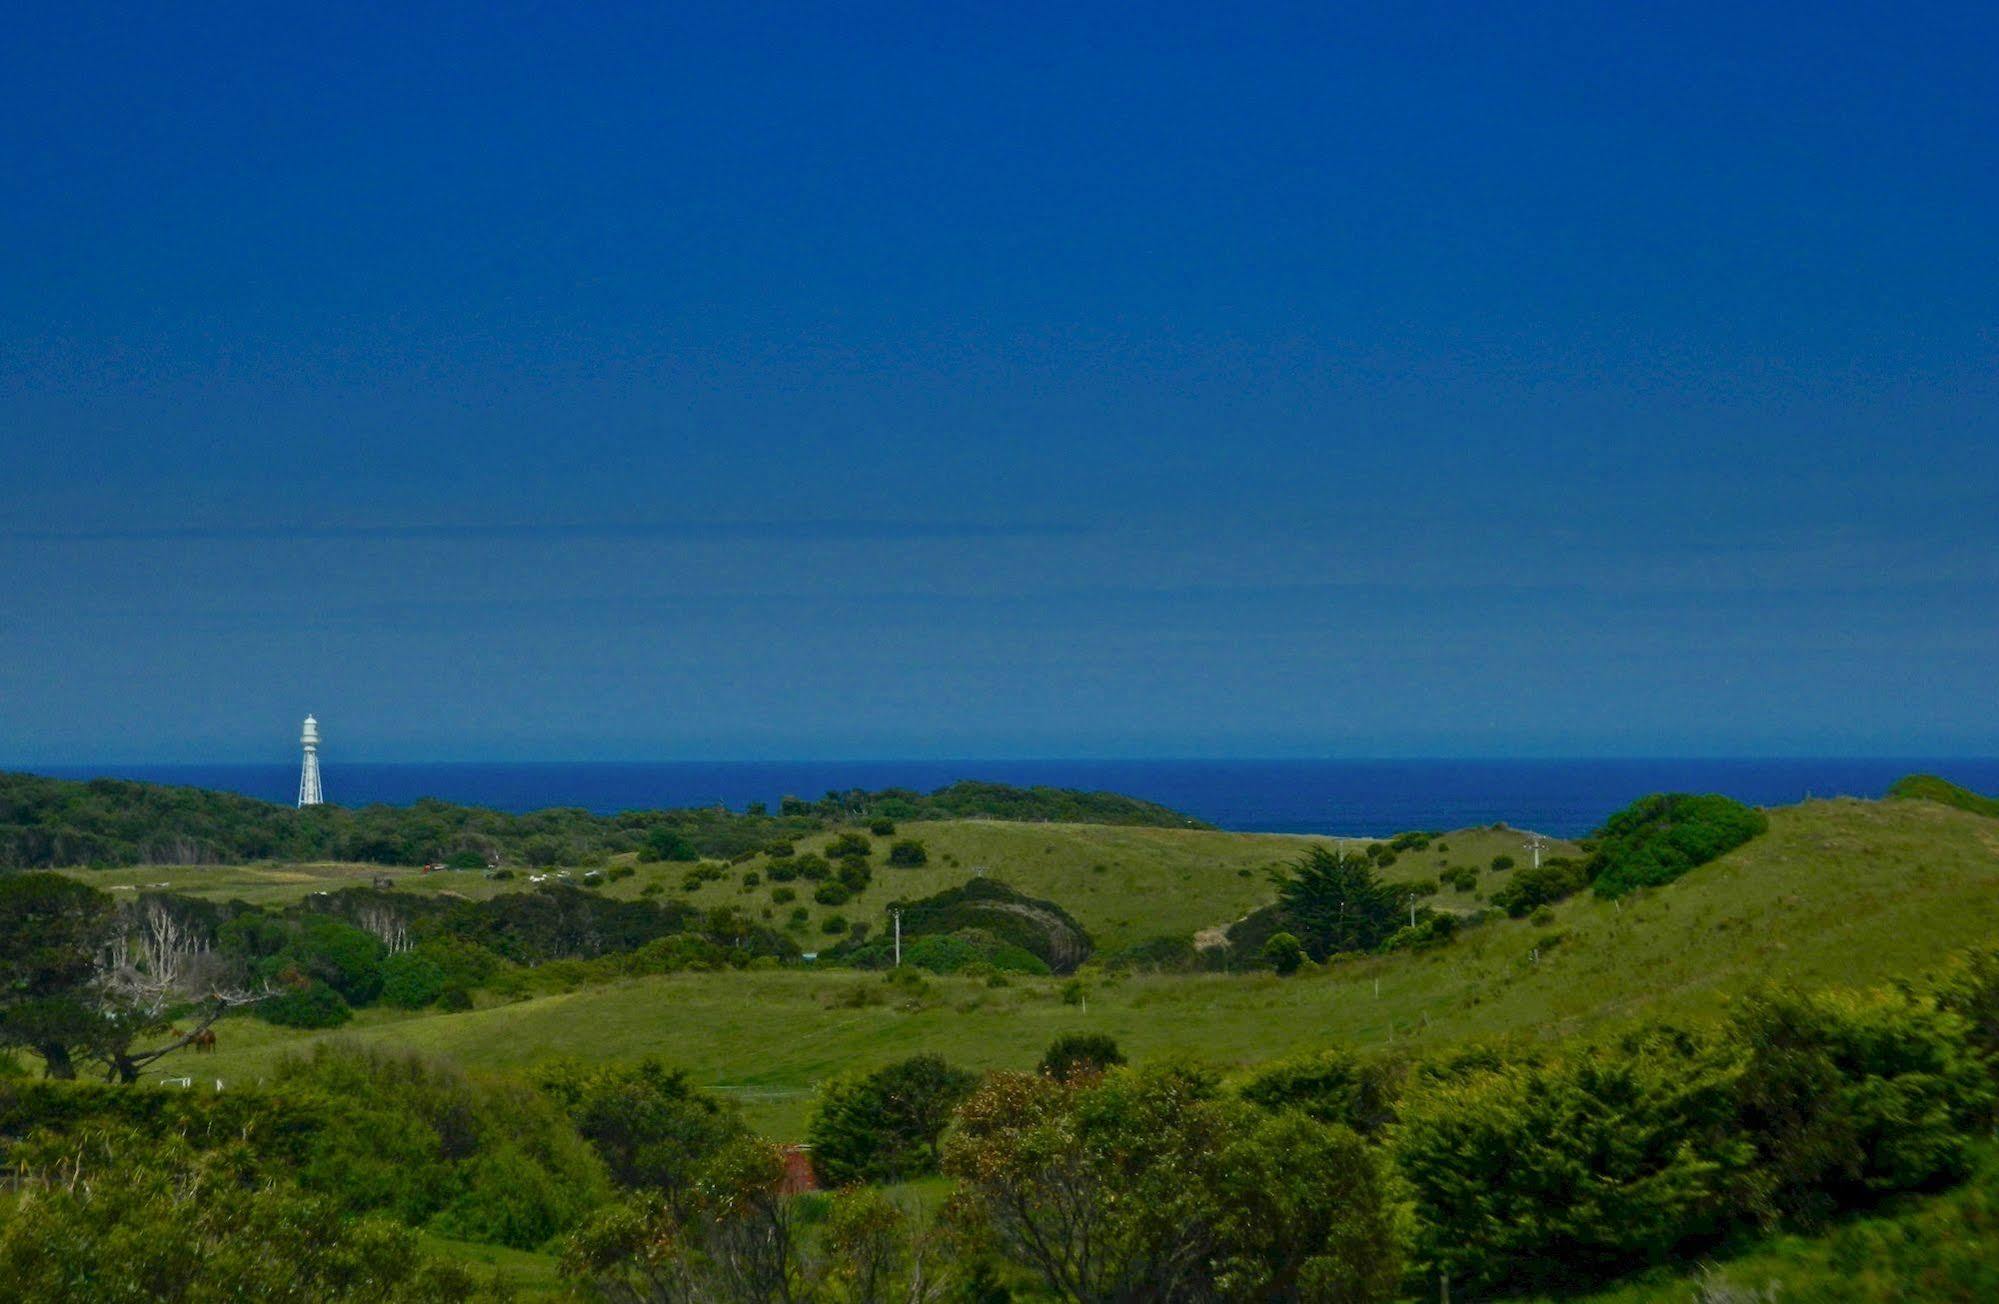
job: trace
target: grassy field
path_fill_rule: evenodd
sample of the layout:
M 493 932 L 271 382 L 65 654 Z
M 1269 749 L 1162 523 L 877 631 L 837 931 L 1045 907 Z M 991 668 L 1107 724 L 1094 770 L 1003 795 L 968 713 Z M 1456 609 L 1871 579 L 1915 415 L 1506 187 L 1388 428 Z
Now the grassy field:
M 1060 982 L 1022 979 L 997 990 L 968 979 L 934 979 L 913 999 L 894 992 L 880 976 L 833 970 L 681 975 L 644 979 L 448 1015 L 367 1013 L 338 1035 L 441 1053 L 472 1066 L 517 1067 L 556 1055 L 627 1058 L 654 1053 L 740 1101 L 754 1124 L 782 1140 L 801 1137 L 814 1085 L 830 1075 L 930 1050 L 973 1068 L 1028 1067 L 1058 1032 L 1107 1031 L 1139 1060 L 1186 1054 L 1238 1066 L 1326 1044 L 1421 1046 L 1494 1038 L 1557 1038 L 1650 1018 L 1701 1020 L 1720 1012 L 1730 995 L 1765 979 L 1860 984 L 1933 971 L 1952 951 L 1999 937 L 1999 823 L 1929 803 L 1837 801 L 1773 810 L 1771 832 L 1671 886 L 1610 904 L 1585 895 L 1556 907 L 1552 924 L 1498 920 L 1437 951 L 1358 960 L 1284 979 L 1268 975 L 1085 977 L 1083 1003 L 1065 1003 Z M 311 1037 L 242 1018 L 224 1026 L 221 1049 L 198 1065 L 203 1076 L 252 1081 L 280 1055 Z M 1070 905 L 1061 890 L 1031 882 L 1028 887 Z M 1158 837 L 1223 836 L 1143 831 Z
M 892 838 L 874 838 L 874 880 L 864 892 L 837 909 L 813 903 L 810 883 L 793 881 L 794 902 L 775 904 L 766 856 L 724 869 L 725 878 L 685 891 L 686 863 L 633 864 L 634 874 L 604 886 L 607 895 L 633 897 L 657 884 L 660 898 L 742 907 L 782 925 L 796 905 L 807 909 L 808 920 L 792 934 L 808 952 L 829 940 L 820 923 L 833 914 L 881 928 L 889 901 L 930 895 L 984 873 L 1065 908 L 1090 930 L 1100 950 L 1113 951 L 1150 936 L 1187 934 L 1227 924 L 1273 899 L 1267 871 L 1300 856 L 1313 842 L 1338 841 L 1298 836 L 1092 825 L 1016 823 L 980 820 L 909 823 Z M 66 872 L 114 893 L 157 886 L 219 900 L 235 898 L 270 906 L 386 876 L 401 891 L 455 893 L 477 899 L 528 886 L 525 875 L 496 883 L 475 870 L 429 873 L 364 865 L 310 864 L 233 867 L 182 867 Z M 1483 870 L 1474 894 L 1445 889 L 1434 904 L 1468 910 L 1511 876 L 1488 868 L 1496 855 L 1527 862 L 1523 835 L 1513 830 L 1480 828 L 1451 832 L 1425 851 L 1404 853 L 1386 873 L 1392 879 L 1432 878 L 1448 865 L 1470 865 Z M 907 837 L 924 842 L 930 863 L 917 869 L 884 865 L 890 842 Z M 833 833 L 796 842 L 798 853 L 823 852 Z M 1575 854 L 1572 844 L 1551 840 L 1546 855 Z

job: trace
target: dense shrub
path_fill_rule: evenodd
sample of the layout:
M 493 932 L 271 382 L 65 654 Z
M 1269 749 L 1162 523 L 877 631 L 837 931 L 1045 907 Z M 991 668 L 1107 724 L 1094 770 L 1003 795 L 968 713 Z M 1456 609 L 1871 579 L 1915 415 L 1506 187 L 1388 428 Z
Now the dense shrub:
M 868 1074 L 841 1077 L 823 1087 L 808 1133 L 815 1173 L 828 1185 L 901 1181 L 937 1171 L 938 1142 L 953 1111 L 977 1083 L 976 1075 L 953 1068 L 937 1055 L 919 1055 Z
M 842 860 L 835 871 L 834 880 L 847 888 L 850 892 L 857 893 L 865 890 L 872 881 L 872 871 L 867 861 L 856 857 L 849 857 Z
M 182 1142 L 113 1130 L 94 1134 L 62 1156 L 61 1167 L 20 1160 L 15 1180 L 18 1196 L 0 1203 L 0 1298 L 11 1300 L 279 1301 L 312 1300 L 402 1304 L 494 1298 L 463 1270 L 426 1257 L 413 1230 L 381 1218 L 353 1218 L 338 1202 L 302 1192 L 281 1173 L 258 1171 L 240 1151 L 199 1153 Z
M 1540 866 L 1520 869 L 1507 884 L 1490 894 L 1492 903 L 1516 918 L 1526 916 L 1538 907 L 1563 900 L 1586 887 L 1588 880 L 1581 866 L 1569 859 L 1552 858 Z
M 1595 836 L 1595 849 L 1586 867 L 1599 896 L 1617 897 L 1635 888 L 1666 883 L 1767 831 L 1768 818 L 1760 811 L 1724 796 L 1672 793 L 1647 796 L 1611 816 Z
M 324 1029 L 340 1026 L 351 1018 L 351 1009 L 337 992 L 323 982 L 311 980 L 257 1003 L 255 1009 L 259 1017 L 271 1023 L 282 1026 L 306 1029 Z
M 1374 1134 L 1393 1121 L 1396 1100 L 1404 1070 L 1400 1063 L 1378 1059 L 1362 1059 L 1342 1050 L 1327 1050 L 1271 1064 L 1260 1070 L 1239 1088 L 1242 1098 L 1265 1110 L 1295 1108 L 1322 1123 L 1339 1124 L 1364 1135 Z
M 869 824 L 869 831 L 876 837 L 889 837 L 894 835 L 897 831 L 895 823 L 888 819 L 876 819 Z
M 1306 958 L 1303 946 L 1294 934 L 1279 931 L 1268 938 L 1262 949 L 1263 958 L 1279 975 L 1290 975 L 1298 970 Z
M 1995 1087 L 1969 1042 L 1962 1018 L 1898 991 L 1858 993 L 1765 992 L 1746 999 L 1732 1019 L 1732 1032 L 1747 1058 L 1740 1087 L 1743 1130 L 1757 1142 L 1756 1210 L 1767 1221 L 1814 1227 L 1835 1210 L 1862 1204 L 1885 1193 L 1956 1181 L 1971 1169 L 1973 1128 L 1990 1118 Z
M 272 1075 L 274 1089 L 312 1092 L 323 1120 L 295 1172 L 302 1185 L 336 1199 L 352 1212 L 386 1211 L 412 1226 L 427 1226 L 455 1238 L 533 1248 L 573 1226 L 587 1210 L 609 1196 L 601 1164 L 554 1106 L 531 1088 L 510 1081 L 472 1076 L 420 1057 L 321 1044 L 307 1056 L 286 1060 Z
M 872 853 L 872 844 L 867 836 L 854 832 L 844 832 L 833 839 L 827 847 L 824 854 L 830 860 L 837 860 L 848 856 L 869 857 Z
M 1399 1277 L 1400 1257 L 1392 1204 L 1377 1157 L 1354 1133 L 1292 1113 L 1273 1115 L 1215 1095 L 1212 1082 L 1197 1073 L 1122 1071 L 1066 1082 L 1039 1075 L 996 1074 L 967 1102 L 945 1147 L 945 1169 L 960 1180 L 958 1209 L 982 1239 L 1037 1276 L 1050 1295 L 1075 1300 L 1311 1299 L 1357 1304 L 1392 1298 Z
M 655 1192 L 673 1205 L 686 1202 L 703 1166 L 727 1145 L 748 1133 L 733 1107 L 694 1087 L 685 1074 L 649 1057 L 629 1066 L 562 1061 L 546 1066 L 537 1074 L 540 1088 L 557 1102 L 603 1161 L 613 1181 L 624 1187 Z
M 830 874 L 831 870 L 830 864 L 822 857 L 813 853 L 806 853 L 795 858 L 792 864 L 798 876 L 808 881 L 817 882 L 825 880 Z
M 1677 1038 L 1651 1037 L 1616 1048 L 1577 1051 L 1541 1062 L 1509 1064 L 1426 1081 L 1405 1098 L 1393 1141 L 1396 1164 L 1413 1195 L 1419 1222 L 1417 1250 L 1430 1269 L 1476 1295 L 1570 1289 L 1664 1258 L 1691 1239 L 1718 1235 L 1727 1225 L 1735 1196 L 1755 1149 L 1735 1128 L 1737 1064 L 1727 1057 Z
M 1038 1073 L 1059 1081 L 1067 1081 L 1072 1077 L 1100 1074 L 1111 1068 L 1125 1064 L 1126 1060 L 1115 1040 L 1105 1033 L 1067 1033 L 1056 1038 L 1045 1051 L 1037 1067 Z
M 852 894 L 846 884 L 838 881 L 829 881 L 820 884 L 814 891 L 814 900 L 821 905 L 836 907 L 845 904 L 850 898 Z
M 894 867 L 921 867 L 928 863 L 927 849 L 922 841 L 914 839 L 904 839 L 896 842 L 891 846 L 886 863 Z
M 431 1005 L 442 993 L 446 985 L 445 970 L 433 960 L 413 951 L 389 956 L 382 964 L 383 983 L 381 996 L 386 1003 L 406 1009 L 418 1009 Z

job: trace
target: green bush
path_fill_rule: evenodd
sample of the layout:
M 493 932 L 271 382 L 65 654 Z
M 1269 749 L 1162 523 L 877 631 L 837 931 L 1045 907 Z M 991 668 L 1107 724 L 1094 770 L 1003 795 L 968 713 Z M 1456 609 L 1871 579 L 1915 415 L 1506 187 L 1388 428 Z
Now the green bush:
M 1754 1138 L 1758 1152 L 1754 1207 L 1765 1222 L 1815 1227 L 1837 1210 L 1859 1206 L 1883 1194 L 1950 1183 L 1971 1171 L 1974 1129 L 1991 1118 L 1995 1090 L 1961 1016 L 1899 991 L 1800 993 L 1773 991 L 1747 997 L 1733 1016 L 1730 1028 L 1746 1059 L 1739 1090 L 1743 1131 Z
M 313 1300 L 400 1304 L 492 1298 L 463 1269 L 438 1263 L 424 1254 L 415 1231 L 381 1218 L 355 1218 L 334 1201 L 302 1192 L 283 1175 L 247 1168 L 240 1152 L 196 1153 L 183 1142 L 113 1131 L 96 1134 L 66 1157 L 64 1169 L 25 1167 L 14 1175 L 16 1191 L 0 1214 L 0 1296 L 10 1300 L 284 1301 Z
M 814 1170 L 826 1185 L 903 1181 L 937 1171 L 939 1140 L 953 1110 L 977 1084 L 976 1075 L 953 1068 L 937 1055 L 920 1055 L 870 1073 L 839 1078 L 823 1087 L 808 1133 Z
M 822 933 L 829 935 L 846 933 L 849 928 L 849 923 L 843 915 L 836 913 L 823 918 L 820 925 Z
M 475 851 L 460 851 L 449 856 L 444 862 L 447 868 L 455 870 L 484 870 L 488 864 L 487 857 Z
M 382 963 L 383 980 L 381 997 L 386 1003 L 405 1009 L 419 1009 L 431 1005 L 442 993 L 446 985 L 446 973 L 438 963 L 416 952 L 406 952 L 391 956 Z
M 1489 867 L 1491 872 L 1501 872 L 1513 868 L 1516 862 L 1513 856 L 1506 854 L 1499 854 L 1492 857 Z
M 1508 883 L 1491 894 L 1491 902 L 1515 918 L 1526 916 L 1538 907 L 1565 899 L 1587 886 L 1587 879 L 1581 866 L 1569 859 L 1553 858 L 1539 866 L 1520 869 Z
M 1036 1274 L 1049 1297 L 1074 1300 L 1319 1300 L 1363 1304 L 1394 1298 L 1401 1265 L 1393 1201 L 1378 1158 L 1355 1134 L 1291 1113 L 1272 1115 L 1214 1095 L 1212 1083 L 1196 1073 L 1122 1071 L 1067 1082 L 1026 1074 L 994 1074 L 966 1104 L 945 1146 L 945 1170 L 960 1180 L 956 1211 L 976 1235 L 1021 1268 Z
M 1111 1068 L 1125 1064 L 1126 1060 L 1115 1040 L 1107 1034 L 1093 1033 L 1067 1033 L 1056 1038 L 1045 1051 L 1036 1069 L 1041 1075 L 1060 1081 L 1067 1081 L 1075 1076 L 1100 1074 Z
M 604 1163 L 613 1181 L 623 1187 L 654 1192 L 675 1204 L 687 1200 L 704 1165 L 730 1143 L 748 1134 L 733 1106 L 697 1089 L 683 1071 L 669 1068 L 650 1056 L 630 1066 L 560 1060 L 539 1070 L 537 1081 L 542 1091 L 557 1102 Z
M 1765 814 L 1725 796 L 1673 793 L 1647 796 L 1611 816 L 1595 836 L 1595 849 L 1586 867 L 1599 896 L 1616 897 L 1639 887 L 1662 885 L 1762 834 L 1769 826 Z
M 817 882 L 823 881 L 829 877 L 831 870 L 829 862 L 816 854 L 808 853 L 796 857 L 793 864 L 798 876 L 808 881 Z
M 896 833 L 896 826 L 893 821 L 886 819 L 876 819 L 869 824 L 870 833 L 878 837 L 890 837 Z
M 323 982 L 312 980 L 301 986 L 261 1001 L 255 1007 L 258 1016 L 268 1022 L 282 1026 L 306 1029 L 322 1029 L 340 1026 L 351 1018 L 351 1009 L 335 990 Z
M 928 861 L 927 849 L 922 841 L 914 839 L 904 839 L 893 843 L 888 854 L 886 864 L 895 867 L 920 867 L 926 865 Z
M 820 884 L 814 891 L 814 900 L 821 905 L 835 907 L 845 904 L 853 894 L 843 882 L 829 881 Z
M 1741 1181 L 1754 1158 L 1754 1145 L 1736 1130 L 1736 1062 L 1687 1040 L 1657 1035 L 1613 1048 L 1581 1050 L 1536 1062 L 1479 1068 L 1425 1081 L 1406 1096 L 1392 1142 L 1396 1164 L 1415 1200 L 1418 1254 L 1429 1270 L 1475 1296 L 1577 1289 L 1663 1259 L 1693 1239 L 1716 1236 L 1728 1226 Z
M 789 860 L 778 860 L 768 863 L 765 872 L 771 881 L 779 883 L 787 883 L 799 878 L 799 871 L 795 863 Z
M 772 889 L 770 896 L 773 903 L 781 905 L 790 903 L 795 900 L 797 895 L 795 889 L 788 886 L 779 886 Z
M 1263 959 L 1280 975 L 1291 975 L 1299 969 L 1306 958 L 1303 946 L 1295 935 L 1281 931 L 1274 934 L 1266 941 L 1262 950 Z
M 835 872 L 835 880 L 852 892 L 857 893 L 865 890 L 872 881 L 872 871 L 867 861 L 856 857 L 849 857 L 842 860 Z
M 1258 1071 L 1238 1091 L 1243 1099 L 1266 1110 L 1297 1109 L 1320 1122 L 1345 1126 L 1365 1136 L 1377 1133 L 1393 1120 L 1403 1069 L 1399 1063 L 1376 1059 L 1363 1059 L 1343 1050 L 1326 1050 L 1272 1064 Z
M 837 860 L 850 856 L 867 857 L 872 854 L 872 843 L 865 835 L 855 832 L 844 832 L 833 839 L 826 848 L 825 855 L 828 860 Z

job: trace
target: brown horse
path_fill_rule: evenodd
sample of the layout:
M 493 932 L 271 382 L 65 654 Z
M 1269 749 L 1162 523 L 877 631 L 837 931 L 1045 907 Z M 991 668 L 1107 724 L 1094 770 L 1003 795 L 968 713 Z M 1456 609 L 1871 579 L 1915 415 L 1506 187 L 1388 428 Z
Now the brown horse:
M 193 1037 L 191 1044 L 198 1053 L 214 1052 L 216 1045 L 216 1036 L 212 1029 L 205 1029 Z

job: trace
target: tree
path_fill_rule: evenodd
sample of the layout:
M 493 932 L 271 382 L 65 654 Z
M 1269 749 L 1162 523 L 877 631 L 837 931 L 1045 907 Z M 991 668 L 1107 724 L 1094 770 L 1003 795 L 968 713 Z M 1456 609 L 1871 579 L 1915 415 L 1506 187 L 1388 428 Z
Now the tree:
M 1279 932 L 1272 935 L 1266 942 L 1263 949 L 1264 958 L 1278 974 L 1287 976 L 1297 972 L 1305 958 L 1305 952 L 1298 938 L 1289 932 Z
M 958 1203 L 965 1218 L 1005 1256 L 1038 1275 L 1051 1295 L 1071 1301 L 1159 1301 L 1309 1299 L 1355 1304 L 1392 1298 L 1401 1270 L 1392 1207 L 1376 1157 L 1354 1133 L 1295 1114 L 1271 1115 L 1215 1095 L 1212 1079 L 1194 1072 L 1117 1070 L 1103 1076 L 1060 1081 L 1043 1075 L 995 1074 L 967 1102 L 945 1147 L 945 1171 L 960 1180 Z
M 865 1075 L 851 1075 L 828 1084 L 823 1090 L 809 1132 L 815 1172 L 829 1185 L 905 1180 L 937 1171 L 938 1142 L 956 1105 L 975 1087 L 977 1076 L 953 1067 L 937 1055 L 919 1055 Z
M 656 1192 L 672 1210 L 684 1215 L 691 1209 L 695 1185 L 704 1166 L 727 1145 L 748 1135 L 735 1109 L 696 1088 L 683 1070 L 671 1069 L 649 1056 L 630 1066 L 560 1062 L 544 1069 L 538 1080 L 543 1091 L 557 1101 L 603 1160 L 613 1180 L 625 1188 Z
M 1067 1081 L 1080 1075 L 1096 1075 L 1127 1062 L 1114 1039 L 1106 1034 L 1094 1033 L 1070 1033 L 1061 1035 L 1047 1048 L 1038 1065 L 1038 1073 L 1058 1081 Z
M 1404 899 L 1400 891 L 1381 882 L 1369 858 L 1316 846 L 1292 866 L 1271 875 L 1277 888 L 1279 917 L 1299 939 L 1310 958 L 1322 962 L 1333 953 L 1374 951 L 1400 925 Z
M 74 1057 L 97 1044 L 103 1023 L 96 983 L 99 956 L 119 933 L 119 919 L 110 896 L 57 874 L 36 872 L 0 876 L 0 1046 L 25 1048 L 42 1059 L 47 1076 L 66 1079 L 75 1077 Z

